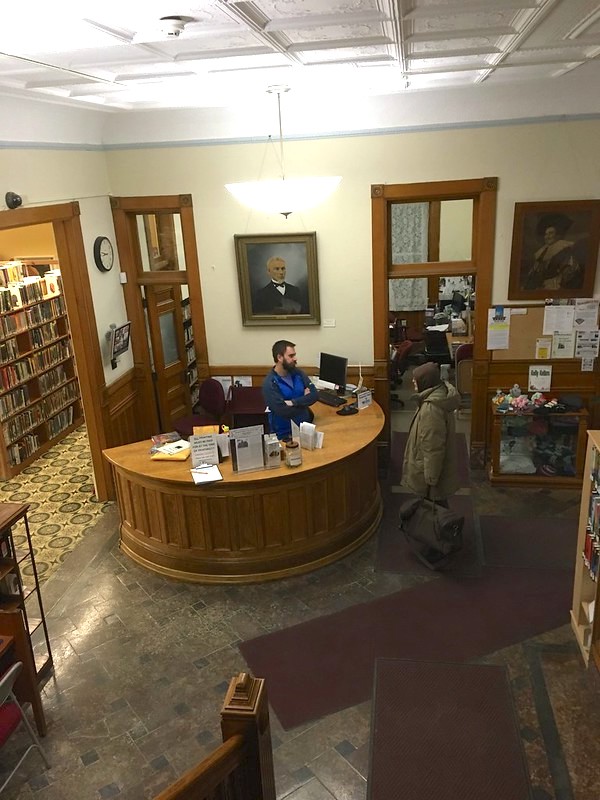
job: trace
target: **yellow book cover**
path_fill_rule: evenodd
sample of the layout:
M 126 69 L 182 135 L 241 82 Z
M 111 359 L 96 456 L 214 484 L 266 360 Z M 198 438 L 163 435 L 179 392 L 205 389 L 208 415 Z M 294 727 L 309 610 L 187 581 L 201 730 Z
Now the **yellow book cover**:
M 165 460 L 184 461 L 188 459 L 191 453 L 191 449 L 188 448 L 174 453 L 156 452 L 151 455 L 151 460 Z
M 218 434 L 220 429 L 220 424 L 213 424 L 215 425 L 193 426 L 193 435 L 202 435 L 209 434 L 213 433 Z

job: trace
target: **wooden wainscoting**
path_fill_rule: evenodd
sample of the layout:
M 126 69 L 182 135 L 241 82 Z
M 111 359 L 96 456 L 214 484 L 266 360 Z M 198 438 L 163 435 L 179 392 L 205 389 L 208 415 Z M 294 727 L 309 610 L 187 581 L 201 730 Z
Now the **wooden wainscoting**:
M 107 447 L 113 447 L 148 438 L 156 431 L 149 431 L 149 423 L 141 402 L 137 371 L 132 369 L 112 384 L 104 387 L 102 402 L 102 411 L 104 428 L 107 438 Z M 111 488 L 111 500 L 116 498 L 110 465 L 103 459 L 108 484 Z

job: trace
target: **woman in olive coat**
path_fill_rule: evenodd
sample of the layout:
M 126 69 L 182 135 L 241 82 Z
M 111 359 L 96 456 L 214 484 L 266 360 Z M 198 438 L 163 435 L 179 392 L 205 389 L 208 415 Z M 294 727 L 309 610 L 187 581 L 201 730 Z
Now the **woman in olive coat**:
M 413 382 L 417 393 L 414 398 L 419 406 L 410 426 L 403 463 L 402 485 L 412 493 L 438 501 L 445 505 L 448 497 L 456 492 L 459 486 L 457 471 L 455 424 L 454 411 L 460 406 L 460 396 L 455 387 L 441 379 L 439 365 L 433 362 L 428 362 L 415 368 L 413 372 Z

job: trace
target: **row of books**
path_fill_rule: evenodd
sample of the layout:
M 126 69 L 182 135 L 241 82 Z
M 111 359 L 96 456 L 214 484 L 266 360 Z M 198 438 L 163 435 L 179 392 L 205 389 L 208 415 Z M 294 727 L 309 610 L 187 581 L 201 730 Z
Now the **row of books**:
M 0 310 L 4 312 L 8 312 L 16 308 L 42 301 L 44 297 L 43 285 L 41 279 L 25 283 L 16 284 L 6 287 L 0 287 Z
M 18 415 L 3 424 L 2 429 L 6 440 L 15 440 L 32 428 L 36 427 L 57 411 L 78 398 L 78 387 L 76 381 L 71 381 L 46 397 L 41 399 Z
M 14 388 L 19 384 L 34 377 L 38 374 L 66 359 L 71 355 L 70 343 L 65 340 L 52 345 L 21 360 L 15 361 L 8 365 L 0 366 L 0 391 Z
M 592 449 L 591 467 L 591 471 L 590 478 L 594 483 L 596 488 L 600 487 L 600 451 L 594 447 Z
M 600 559 L 600 538 L 598 534 L 588 529 L 585 536 L 583 555 L 584 562 L 589 571 L 591 577 L 594 581 L 598 581 L 598 570 Z
M 51 321 L 39 327 L 32 328 L 30 332 L 30 336 L 33 348 L 37 348 L 42 347 L 54 341 L 60 335 L 56 321 Z
M 50 436 L 54 437 L 70 426 L 73 422 L 74 418 L 74 406 L 71 405 L 52 418 L 48 420 L 48 428 Z
M 60 335 L 56 321 L 51 321 L 39 327 L 35 327 L 30 330 L 27 338 L 22 340 L 17 344 L 17 338 L 10 338 L 0 343 L 0 364 L 6 364 L 16 360 L 24 356 L 30 351 L 34 349 L 38 349 L 54 342 Z
M 29 388 L 26 384 L 9 393 L 0 397 L 0 419 L 4 420 L 19 410 L 27 407 L 30 403 Z
M 0 363 L 6 363 L 16 359 L 19 355 L 16 339 L 10 338 L 3 342 L 0 342 Z
M 32 326 L 40 324 L 65 315 L 66 314 L 63 296 L 57 296 L 44 301 L 25 309 L 20 309 L 8 314 L 0 316 L 0 335 L 4 337 L 10 337 L 26 331 Z
M 59 364 L 57 367 L 39 375 L 38 379 L 40 394 L 42 395 L 46 394 L 66 381 L 67 377 L 64 364 Z
M 38 275 L 25 277 L 20 281 L 10 283 L 6 286 L 0 286 L 0 311 L 6 313 L 30 304 L 38 303 L 44 299 L 58 296 L 62 291 L 61 277 L 59 270 L 48 270 L 43 277 Z
M 23 463 L 28 458 L 39 448 L 40 444 L 39 436 L 36 434 L 28 434 L 17 442 L 11 445 L 7 449 L 9 463 L 13 466 Z
M 595 535 L 600 536 L 600 490 L 594 489 L 590 495 L 588 514 L 588 527 Z

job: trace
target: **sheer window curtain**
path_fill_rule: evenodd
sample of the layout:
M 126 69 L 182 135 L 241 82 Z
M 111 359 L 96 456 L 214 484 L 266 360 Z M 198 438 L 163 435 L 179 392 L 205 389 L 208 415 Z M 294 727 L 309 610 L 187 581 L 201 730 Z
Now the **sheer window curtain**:
M 391 210 L 391 238 L 392 260 L 394 264 L 426 262 L 428 258 L 428 217 L 429 208 L 428 203 L 405 203 L 403 204 L 393 204 Z M 396 312 L 425 310 L 428 301 L 427 278 L 394 278 L 389 280 L 389 310 Z

